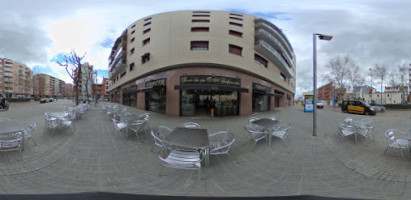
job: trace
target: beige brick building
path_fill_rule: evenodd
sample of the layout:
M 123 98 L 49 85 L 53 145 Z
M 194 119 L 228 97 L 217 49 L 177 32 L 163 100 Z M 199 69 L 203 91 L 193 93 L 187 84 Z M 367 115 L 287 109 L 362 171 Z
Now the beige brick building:
M 21 97 L 30 97 L 33 93 L 32 83 L 33 75 L 33 71 L 29 67 L 22 63 L 17 62 L 9 59 L 4 58 L 0 58 L 0 93 L 5 96 L 10 98 Z
M 33 95 L 36 97 L 60 97 L 65 96 L 67 95 L 66 86 L 65 82 L 55 77 L 51 76 L 47 74 L 37 74 L 34 76 Z
M 295 56 L 291 45 L 280 29 L 266 20 L 253 16 L 239 13 L 222 11 L 177 11 L 157 14 L 138 20 L 130 25 L 115 42 L 109 60 L 109 82 L 108 91 L 111 101 L 117 102 L 142 109 L 174 116 L 208 115 L 213 109 L 215 116 L 240 115 L 248 115 L 254 112 L 272 110 L 278 107 L 293 105 L 295 89 Z

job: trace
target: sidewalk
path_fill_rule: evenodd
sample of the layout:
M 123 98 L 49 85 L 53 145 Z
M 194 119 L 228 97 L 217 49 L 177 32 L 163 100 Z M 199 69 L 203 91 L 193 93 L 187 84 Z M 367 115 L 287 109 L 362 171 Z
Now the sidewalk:
M 101 102 L 96 108 L 91 104 L 86 118 L 75 122 L 78 131 L 73 134 L 68 129 L 52 134 L 46 133 L 44 127 L 44 111 L 63 111 L 66 105 L 72 105 L 71 101 L 60 101 L 53 103 L 12 110 L 8 113 L 11 119 L 23 121 L 28 119 L 36 121 L 38 125 L 34 135 L 38 145 L 34 146 L 28 141 L 20 161 L 17 152 L 0 153 L 0 193 L 60 193 L 97 191 L 161 195 L 202 196 L 269 196 L 300 195 L 304 194 L 322 196 L 379 199 L 411 199 L 411 161 L 399 159 L 394 151 L 383 155 L 386 146 L 383 132 L 390 127 L 404 128 L 409 126 L 409 119 L 395 118 L 386 119 L 378 116 L 372 117 L 375 125 L 376 141 L 359 141 L 356 146 L 352 140 L 337 137 L 337 124 L 349 115 L 324 109 L 318 111 L 318 137 L 312 137 L 312 113 L 304 113 L 301 106 L 279 109 L 273 112 L 255 113 L 255 117 L 270 117 L 274 115 L 282 121 L 292 123 L 289 136 L 284 143 L 280 140 L 273 139 L 269 148 L 263 140 L 251 151 L 253 143 L 248 137 L 243 127 L 248 121 L 248 116 L 218 117 L 172 117 L 150 112 L 150 127 L 164 125 L 174 128 L 188 121 L 197 122 L 210 133 L 227 130 L 233 133 L 236 140 L 230 151 L 231 156 L 213 156 L 210 160 L 210 167 L 203 169 L 204 179 L 198 180 L 197 171 L 163 168 L 162 176 L 158 176 L 162 164 L 157 158 L 159 149 L 155 147 L 151 137 L 140 133 L 141 145 L 134 136 L 127 138 L 113 135 L 114 128 L 108 118 L 101 109 Z M 129 107 L 128 110 L 140 114 L 148 112 Z M 20 117 L 23 113 L 32 115 L 24 119 Z M 369 117 L 355 114 L 355 117 Z M 4 117 L 4 112 L 0 112 L 0 117 Z

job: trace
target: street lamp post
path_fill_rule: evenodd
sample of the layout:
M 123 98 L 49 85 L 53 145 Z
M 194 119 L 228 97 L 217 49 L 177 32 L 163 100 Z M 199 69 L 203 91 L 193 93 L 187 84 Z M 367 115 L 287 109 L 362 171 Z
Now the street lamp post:
M 328 41 L 332 39 L 332 36 L 316 33 L 314 33 L 313 36 L 313 136 L 317 136 L 316 123 L 316 112 L 317 94 L 317 76 L 316 71 L 317 65 L 316 45 L 316 41 L 317 35 L 320 40 L 328 40 Z
M 98 92 L 97 87 L 97 74 L 98 74 L 97 70 L 94 71 L 95 77 L 95 106 L 97 106 L 97 90 Z

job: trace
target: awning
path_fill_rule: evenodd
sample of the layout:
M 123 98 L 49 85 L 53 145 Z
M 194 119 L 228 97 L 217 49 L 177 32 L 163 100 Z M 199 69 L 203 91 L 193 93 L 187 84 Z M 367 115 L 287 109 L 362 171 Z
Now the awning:
M 186 90 L 205 90 L 224 91 L 232 91 L 243 92 L 248 93 L 248 89 L 235 86 L 225 85 L 207 84 L 183 84 L 181 85 L 175 85 L 175 89 Z
M 269 96 L 282 97 L 282 94 L 276 93 L 272 93 L 268 92 L 265 94 Z
M 164 86 L 157 86 L 153 87 L 147 87 L 141 88 L 136 90 L 137 94 L 139 92 L 150 92 L 154 90 L 154 89 L 158 89 L 166 87 Z

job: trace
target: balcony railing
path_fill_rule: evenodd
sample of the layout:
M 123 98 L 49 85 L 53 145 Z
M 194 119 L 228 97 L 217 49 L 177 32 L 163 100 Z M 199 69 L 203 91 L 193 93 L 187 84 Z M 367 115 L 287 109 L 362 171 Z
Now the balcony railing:
M 264 21 L 266 20 L 261 19 L 257 19 L 255 22 L 255 28 L 263 28 L 267 30 L 281 40 L 281 41 L 286 48 L 289 55 L 292 55 L 292 51 L 293 52 L 289 42 L 283 37 L 286 37 L 278 32 L 281 32 L 281 30 L 276 27 L 275 28 L 270 25 L 269 24 Z
M 281 51 L 290 67 L 294 66 L 293 65 L 292 63 L 293 63 L 291 58 L 287 52 L 284 48 L 282 44 L 278 41 L 279 40 L 267 31 L 263 29 L 257 29 L 255 33 L 256 40 L 262 39 L 263 40 L 269 43 L 271 46 L 276 47 Z
M 258 41 L 255 46 L 255 48 L 258 52 L 262 54 L 268 58 L 272 61 L 284 72 L 287 77 L 291 78 L 294 76 L 293 75 L 288 66 L 288 65 L 282 57 L 275 49 L 275 48 L 270 45 L 266 42 L 262 40 L 258 40 Z

